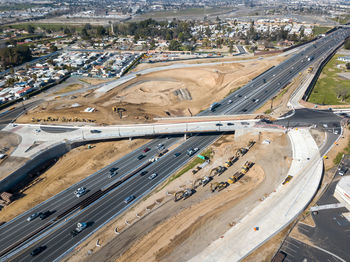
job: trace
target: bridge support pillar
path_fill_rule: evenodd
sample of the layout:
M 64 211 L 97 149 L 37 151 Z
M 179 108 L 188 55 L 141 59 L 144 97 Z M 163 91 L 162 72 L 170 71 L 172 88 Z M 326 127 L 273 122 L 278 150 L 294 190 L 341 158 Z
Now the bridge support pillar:
M 185 142 L 187 139 L 187 134 L 185 132 L 184 137 Z

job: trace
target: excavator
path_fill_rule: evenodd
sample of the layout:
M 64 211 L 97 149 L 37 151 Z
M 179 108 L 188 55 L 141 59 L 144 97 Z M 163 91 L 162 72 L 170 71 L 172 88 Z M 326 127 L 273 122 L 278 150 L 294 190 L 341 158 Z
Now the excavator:
M 217 175 L 221 175 L 226 169 L 225 167 L 219 166 L 215 168 L 214 168 L 210 171 L 210 175 L 208 176 L 212 176 L 212 172 L 213 173 L 215 174 L 213 174 L 214 176 Z
M 193 184 L 193 188 L 195 189 L 202 185 L 203 187 L 207 184 L 212 180 L 212 177 L 204 176 L 203 178 L 199 178 L 195 180 Z
M 210 188 L 212 193 L 216 191 L 217 190 L 218 192 L 224 189 L 228 186 L 228 183 L 226 182 L 215 182 L 210 184 Z
M 184 200 L 191 196 L 194 192 L 193 192 L 194 190 L 190 188 L 187 188 L 187 189 L 180 191 L 176 192 L 175 194 L 174 201 L 176 202 L 182 199 L 184 199 Z

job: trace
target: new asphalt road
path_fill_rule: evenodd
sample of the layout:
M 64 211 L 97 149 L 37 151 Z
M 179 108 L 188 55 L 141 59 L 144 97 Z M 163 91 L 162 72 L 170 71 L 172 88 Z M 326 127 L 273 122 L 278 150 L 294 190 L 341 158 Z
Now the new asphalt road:
M 175 157 L 172 152 L 167 154 L 146 168 L 149 173 L 144 176 L 136 175 L 87 207 L 74 213 L 66 221 L 60 220 L 44 231 L 46 233 L 36 235 L 42 238 L 29 245 L 29 247 L 10 258 L 15 261 L 51 261 L 62 258 L 65 253 L 73 249 L 76 244 L 110 219 L 122 212 L 131 204 L 126 204 L 122 201 L 128 196 L 133 195 L 137 198 L 140 198 L 192 158 L 186 155 L 186 150 L 196 147 L 202 150 L 219 138 L 219 134 L 209 135 L 197 135 L 192 137 L 175 149 L 174 152 L 180 152 L 181 156 Z M 179 142 L 179 138 L 172 137 L 168 139 L 162 138 L 155 139 L 143 147 L 133 152 L 57 195 L 0 227 L 0 250 L 4 250 L 10 245 L 30 234 L 65 210 L 80 201 L 73 193 L 76 188 L 84 186 L 90 191 L 80 199 L 85 198 L 119 178 L 126 175 L 158 153 L 156 146 L 161 143 L 168 147 L 172 144 Z M 316 41 L 312 44 L 278 66 L 266 72 L 220 102 L 220 106 L 213 112 L 206 110 L 199 115 L 210 115 L 252 112 L 273 96 L 291 81 L 294 76 L 307 67 L 315 60 L 334 50 L 349 34 L 349 30 L 340 29 L 329 35 Z M 56 211 L 51 216 L 42 221 L 38 218 L 30 222 L 25 221 L 27 217 L 34 212 L 47 210 Z M 69 234 L 77 222 L 89 222 L 89 227 L 73 238 Z M 34 258 L 29 253 L 35 246 L 46 246 L 45 250 Z M 109 170 L 112 166 L 118 168 L 118 174 L 112 178 L 108 178 Z M 148 179 L 148 175 L 157 172 L 157 177 L 152 180 Z M 136 160 L 141 153 L 147 155 L 143 160 Z M 150 147 L 150 151 L 143 153 L 144 147 Z

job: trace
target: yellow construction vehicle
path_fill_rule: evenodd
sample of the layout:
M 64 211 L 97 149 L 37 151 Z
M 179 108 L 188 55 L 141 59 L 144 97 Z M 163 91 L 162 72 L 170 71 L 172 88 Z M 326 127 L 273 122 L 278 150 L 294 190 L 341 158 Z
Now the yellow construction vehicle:
M 232 166 L 232 165 L 231 161 L 226 161 L 224 166 L 227 168 L 231 166 Z
M 313 71 L 313 67 L 310 66 L 308 69 L 308 73 L 311 73 Z
M 210 186 L 211 192 L 220 191 L 226 188 L 229 185 L 225 182 L 213 182 L 215 183 L 211 183 Z
M 236 172 L 235 174 L 228 179 L 228 183 L 231 184 L 232 184 L 238 181 L 239 178 L 244 175 L 244 174 L 240 172 Z

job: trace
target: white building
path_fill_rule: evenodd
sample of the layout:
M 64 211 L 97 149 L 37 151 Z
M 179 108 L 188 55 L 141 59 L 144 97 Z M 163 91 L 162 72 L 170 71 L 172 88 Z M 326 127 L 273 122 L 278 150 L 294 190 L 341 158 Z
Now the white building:
M 341 203 L 343 203 L 348 210 L 350 211 L 350 176 L 343 176 L 339 181 L 335 189 L 334 197 Z

